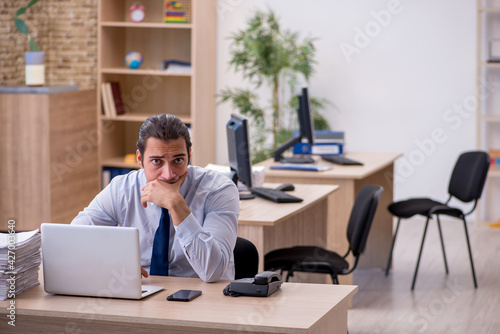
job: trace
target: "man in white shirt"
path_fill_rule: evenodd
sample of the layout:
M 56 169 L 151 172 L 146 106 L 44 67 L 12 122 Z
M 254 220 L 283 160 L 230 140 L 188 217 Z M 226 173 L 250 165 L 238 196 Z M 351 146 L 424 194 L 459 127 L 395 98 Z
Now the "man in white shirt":
M 168 209 L 170 216 L 167 263 L 167 276 L 199 277 L 208 283 L 222 279 L 234 279 L 234 263 L 233 252 L 237 235 L 237 223 L 239 212 L 239 200 L 238 189 L 230 179 L 214 171 L 189 165 L 191 153 L 191 142 L 188 130 L 184 123 L 174 115 L 161 114 L 149 117 L 141 127 L 137 144 L 137 160 L 141 169 L 122 176 L 115 177 L 107 187 L 73 220 L 72 224 L 135 226 L 140 232 L 141 266 L 147 268 L 151 265 L 153 244 L 162 213 L 162 208 Z M 143 274 L 147 277 L 147 272 L 143 269 Z

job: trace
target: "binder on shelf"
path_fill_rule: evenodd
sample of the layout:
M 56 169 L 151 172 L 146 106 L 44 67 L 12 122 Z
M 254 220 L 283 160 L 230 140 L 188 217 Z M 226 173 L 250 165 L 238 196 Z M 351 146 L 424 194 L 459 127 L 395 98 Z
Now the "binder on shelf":
M 314 133 L 315 139 L 315 144 L 311 147 L 307 142 L 303 142 L 296 144 L 293 148 L 293 154 L 302 154 L 325 155 L 344 155 L 344 131 L 337 131 L 315 130 Z
M 104 167 L 103 166 L 101 178 L 102 176 L 102 188 L 105 188 L 111 181 L 114 177 L 121 175 L 125 175 L 134 170 L 135 169 L 124 168 Z

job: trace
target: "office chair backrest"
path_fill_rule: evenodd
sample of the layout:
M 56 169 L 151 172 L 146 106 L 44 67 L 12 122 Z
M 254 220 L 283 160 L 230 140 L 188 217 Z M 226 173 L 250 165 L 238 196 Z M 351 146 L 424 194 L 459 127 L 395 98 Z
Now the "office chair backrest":
M 258 273 L 259 257 L 258 251 L 254 244 L 250 241 L 241 237 L 237 237 L 237 239 L 233 253 L 234 254 L 235 272 L 235 279 L 254 277 Z
M 485 152 L 479 151 L 472 151 L 470 152 L 466 152 L 460 155 L 455 166 L 450 180 L 448 192 L 451 195 L 466 203 L 480 199 L 485 182 L 490 163 L 489 155 Z
M 383 191 L 383 187 L 376 185 L 364 185 L 361 189 L 356 197 L 351 213 L 348 225 L 347 236 L 350 245 L 350 249 L 354 256 L 358 257 L 364 250 L 371 226 L 379 200 Z

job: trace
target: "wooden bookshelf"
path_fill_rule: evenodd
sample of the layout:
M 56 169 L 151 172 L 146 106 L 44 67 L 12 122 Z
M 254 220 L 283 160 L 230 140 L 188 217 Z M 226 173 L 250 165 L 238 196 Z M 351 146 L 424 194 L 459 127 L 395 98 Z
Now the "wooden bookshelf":
M 498 93 L 498 84 L 500 77 L 500 61 L 493 59 L 490 53 L 490 43 L 493 41 L 500 41 L 500 1 L 496 0 L 477 0 L 477 44 L 476 85 L 477 107 L 476 115 L 477 133 L 477 148 L 485 151 L 496 150 L 500 149 L 500 97 Z M 500 216 L 500 209 L 496 203 L 500 197 L 500 167 L 491 165 L 488 174 L 487 180 L 476 218 L 477 222 L 484 221 L 488 222 L 497 221 Z
M 98 88 L 98 131 L 101 139 L 98 154 L 100 167 L 137 168 L 137 165 L 124 165 L 123 159 L 126 154 L 135 153 L 140 125 L 152 114 L 169 113 L 177 116 L 190 127 L 193 145 L 193 164 L 203 166 L 215 160 L 215 37 L 216 0 L 182 0 L 183 9 L 189 19 L 189 23 L 165 23 L 163 17 L 165 0 L 149 0 L 141 2 L 145 7 L 145 19 L 138 23 L 129 20 L 129 9 L 134 1 L 128 0 L 100 0 L 98 7 L 98 55 L 97 82 L 99 88 L 103 82 L 114 81 L 119 82 L 126 111 L 124 115 L 106 116 L 103 111 L 101 101 L 101 90 Z M 164 60 L 179 60 L 191 63 L 191 72 L 166 72 L 162 67 Z M 130 69 L 126 67 L 124 61 L 126 54 L 131 51 L 139 51 L 143 57 L 143 62 L 138 69 Z

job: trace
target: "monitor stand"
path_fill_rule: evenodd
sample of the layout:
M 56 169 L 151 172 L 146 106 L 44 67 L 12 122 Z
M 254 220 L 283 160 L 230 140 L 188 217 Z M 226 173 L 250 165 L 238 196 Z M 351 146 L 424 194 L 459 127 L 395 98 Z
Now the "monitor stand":
M 246 192 L 244 193 L 240 192 L 239 195 L 240 200 L 244 200 L 253 199 L 255 198 L 255 195 L 252 193 L 251 192 L 247 193 Z
M 239 196 L 240 200 L 244 200 L 251 199 L 255 198 L 255 196 L 250 190 L 246 191 L 243 191 L 243 193 L 240 189 L 239 194 Z M 230 177 L 236 186 L 238 185 L 238 179 L 237 174 L 233 169 L 230 174 Z
M 284 157 L 280 159 L 281 164 L 282 163 L 300 164 L 304 164 L 313 163 L 316 161 L 313 158 L 309 157 Z
M 276 162 L 286 163 L 303 164 L 312 163 L 316 162 L 310 157 L 298 157 L 294 156 L 290 157 L 283 157 L 283 153 L 288 149 L 301 142 L 301 136 L 295 136 L 279 147 L 275 150 L 273 155 Z

